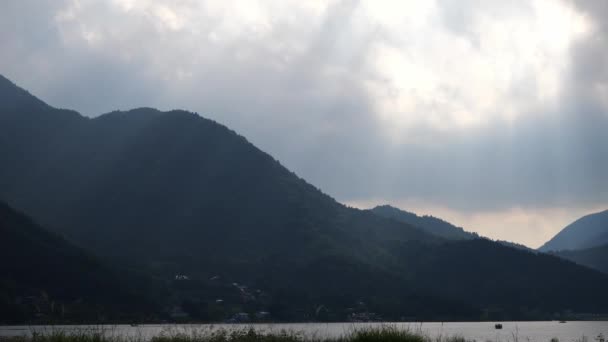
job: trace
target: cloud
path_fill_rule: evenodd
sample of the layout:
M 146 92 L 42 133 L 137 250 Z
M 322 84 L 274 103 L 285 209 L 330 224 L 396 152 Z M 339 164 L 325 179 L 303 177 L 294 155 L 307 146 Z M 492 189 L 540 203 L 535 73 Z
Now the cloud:
M 235 129 L 308 180 L 340 200 L 351 203 L 378 200 L 400 203 L 428 203 L 428 207 L 447 208 L 464 216 L 537 211 L 547 213 L 556 208 L 576 212 L 608 204 L 608 142 L 604 135 L 608 126 L 608 89 L 606 5 L 601 1 L 461 1 L 447 0 L 422 2 L 364 1 L 176 1 L 172 2 L 129 0 L 95 1 L 59 0 L 55 1 L 9 0 L 0 5 L 0 72 L 55 106 L 72 108 L 92 116 L 116 109 L 150 106 L 193 110 Z M 512 239 L 523 240 L 515 232 Z

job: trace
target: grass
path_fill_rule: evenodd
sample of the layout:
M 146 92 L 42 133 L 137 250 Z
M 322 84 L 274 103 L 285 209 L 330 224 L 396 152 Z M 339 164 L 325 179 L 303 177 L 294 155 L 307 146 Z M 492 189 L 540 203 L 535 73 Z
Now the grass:
M 384 325 L 386 326 L 363 328 L 365 329 L 358 329 L 337 340 L 336 342 L 418 342 L 470 342 L 461 337 L 457 336 L 447 337 L 440 337 L 433 339 L 426 335 L 414 332 L 408 329 L 399 329 L 398 327 L 390 325 Z
M 33 332 L 31 336 L 0 337 L 0 342 L 120 342 L 109 338 L 102 333 L 76 333 L 72 332 L 68 333 L 59 331 L 42 334 Z
M 41 333 L 33 331 L 28 336 L 8 337 L 0 337 L 0 342 L 473 342 L 458 336 L 432 338 L 420 332 L 416 332 L 391 325 L 382 325 L 384 326 L 354 329 L 341 337 L 331 338 L 306 335 L 302 332 L 286 331 L 268 331 L 258 330 L 251 327 L 232 329 L 211 329 L 165 330 L 152 337 L 144 337 L 143 335 L 125 336 L 117 333 L 111 329 L 96 328 L 73 331 L 66 331 L 58 329 Z

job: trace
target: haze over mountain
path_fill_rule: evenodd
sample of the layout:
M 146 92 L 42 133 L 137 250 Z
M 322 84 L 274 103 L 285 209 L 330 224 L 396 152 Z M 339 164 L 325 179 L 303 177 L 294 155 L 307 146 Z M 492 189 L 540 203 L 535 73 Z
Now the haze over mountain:
M 579 219 L 567 226 L 549 241 L 539 248 L 540 251 L 581 250 L 608 244 L 608 210 L 588 215 Z
M 6 79 L 0 78 L 0 165 L 0 196 L 52 229 L 107 260 L 173 283 L 167 302 L 184 307 L 192 317 L 203 320 L 225 319 L 231 312 L 269 310 L 275 320 L 338 320 L 347 318 L 354 308 L 378 313 L 387 320 L 408 317 L 416 319 L 547 318 L 566 310 L 577 312 L 603 312 L 608 304 L 608 293 L 602 289 L 608 276 L 553 256 L 537 255 L 480 239 L 451 241 L 405 223 L 341 205 L 279 164 L 275 159 L 253 146 L 246 139 L 218 123 L 184 111 L 162 112 L 148 108 L 110 113 L 91 119 L 72 111 L 52 108 Z M 219 308 L 216 301 L 219 297 L 226 302 Z

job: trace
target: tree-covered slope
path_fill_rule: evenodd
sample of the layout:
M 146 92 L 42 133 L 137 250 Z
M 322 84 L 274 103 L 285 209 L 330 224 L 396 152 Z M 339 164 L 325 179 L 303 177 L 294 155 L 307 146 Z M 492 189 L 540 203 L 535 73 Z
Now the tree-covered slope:
M 475 233 L 468 232 L 463 229 L 441 219 L 431 216 L 419 216 L 416 214 L 387 205 L 375 206 L 371 211 L 380 216 L 393 219 L 402 222 L 418 227 L 429 233 L 451 240 L 462 240 L 479 238 L 479 236 Z
M 415 275 L 417 285 L 434 293 L 441 293 L 449 298 L 458 298 L 468 303 L 472 302 L 483 308 L 500 308 L 501 313 L 507 318 L 519 317 L 523 319 L 533 319 L 534 310 L 541 308 L 550 312 L 560 312 L 567 308 L 576 312 L 606 312 L 605 305 L 608 296 L 603 289 L 608 280 L 608 276 L 599 272 L 594 272 L 568 261 L 551 255 L 518 249 L 485 239 L 476 239 L 448 242 L 436 248 L 425 248 L 412 243 L 396 244 L 394 253 L 399 256 L 402 265 Z
M 592 214 L 582 217 L 566 227 L 550 240 L 538 249 L 545 252 L 552 251 L 586 249 L 603 245 L 608 243 L 608 210 L 601 212 Z
M 0 202 L 0 323 L 19 323 L 41 321 L 71 321 L 75 322 L 124 319 L 142 317 L 142 313 L 151 308 L 142 296 L 137 295 L 125 285 L 119 274 L 105 266 L 89 254 L 57 235 L 42 228 L 26 216 L 13 210 L 5 202 Z
M 144 108 L 126 112 L 115 112 L 92 119 L 85 118 L 73 112 L 38 106 L 38 101 L 33 98 L 17 111 L 1 111 L 0 159 L 5 168 L 0 169 L 0 194 L 50 227 L 60 230 L 71 238 L 103 255 L 113 254 L 151 263 L 173 261 L 202 264 L 216 272 L 232 267 L 244 273 L 249 269 L 247 264 L 285 254 L 299 260 L 310 257 L 309 251 L 349 254 L 354 257 L 370 258 L 381 251 L 376 246 L 387 239 L 431 241 L 435 239 L 416 228 L 378 217 L 369 212 L 346 208 L 287 170 L 271 157 L 223 126 L 192 113 L 177 111 L 163 113 Z
M 449 241 L 403 222 L 344 206 L 312 186 L 230 129 L 196 114 L 180 111 L 162 112 L 147 108 L 111 113 L 91 119 L 74 112 L 51 108 L 4 78 L 0 81 L 0 129 L 0 192 L 1 196 L 45 225 L 103 257 L 163 279 L 180 278 L 173 288 L 169 303 L 181 303 L 194 318 L 217 319 L 237 310 L 269 310 L 275 319 L 343 319 L 358 309 L 380 313 L 386 319 L 415 318 L 436 319 L 476 319 L 489 308 L 503 308 L 513 318 L 535 309 L 538 317 L 559 309 L 599 310 L 598 305 L 608 306 L 608 295 L 592 286 L 599 280 L 606 282 L 602 274 L 553 257 L 538 256 L 489 242 Z M 538 294 L 546 286 L 542 301 L 528 303 L 530 287 Z M 571 279 L 575 275 L 580 283 L 554 281 L 560 277 Z
M 460 240 L 487 239 L 474 232 L 465 231 L 464 229 L 442 219 L 428 215 L 422 216 L 388 205 L 375 206 L 371 211 L 380 216 L 396 220 L 419 228 L 426 232 L 445 239 L 452 240 Z M 512 242 L 501 240 L 496 240 L 496 242 L 505 246 L 526 251 L 534 251 L 523 245 Z
M 558 256 L 572 261 L 578 264 L 586 266 L 603 272 L 608 274 L 608 244 L 600 246 L 586 249 L 576 250 L 564 250 L 555 252 L 551 252 Z

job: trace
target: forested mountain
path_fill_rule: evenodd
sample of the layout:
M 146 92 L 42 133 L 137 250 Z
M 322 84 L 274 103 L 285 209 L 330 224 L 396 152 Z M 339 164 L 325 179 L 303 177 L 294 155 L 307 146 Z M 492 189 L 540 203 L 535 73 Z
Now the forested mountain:
M 582 217 L 566 227 L 550 240 L 538 249 L 541 251 L 550 251 L 573 250 L 586 249 L 603 245 L 608 243 L 608 210 L 601 212 L 592 214 Z
M 476 233 L 468 232 L 463 229 L 441 219 L 431 216 L 418 216 L 417 214 L 387 205 L 381 205 L 370 210 L 380 216 L 393 219 L 418 227 L 427 232 L 451 240 L 460 240 L 475 239 L 480 237 Z
M 608 273 L 608 244 L 600 246 L 586 249 L 576 250 L 564 250 L 551 253 L 566 259 L 570 260 L 581 265 L 596 269 L 605 273 Z
M 29 218 L 13 210 L 4 201 L 0 203 L 0 323 L 48 321 L 99 322 L 105 319 L 118 320 L 140 318 L 153 308 L 142 297 L 129 289 L 119 273 L 109 269 L 89 254 L 55 234 L 44 230 Z
M 485 239 L 476 239 L 446 243 L 436 248 L 425 248 L 415 244 L 404 244 L 394 251 L 400 258 L 402 265 L 415 275 L 419 285 L 434 293 L 438 292 L 451 298 L 459 298 L 468 303 L 478 303 L 485 308 L 503 309 L 503 319 L 518 317 L 525 319 L 534 319 L 536 308 L 558 312 L 566 307 L 578 312 L 584 311 L 582 303 L 596 303 L 587 307 L 593 312 L 605 312 L 604 298 L 603 289 L 608 279 L 605 274 L 589 271 L 566 260 L 560 260 L 554 256 L 510 247 Z M 576 296 L 578 300 L 571 300 L 570 296 Z M 582 282 L 576 276 L 586 278 Z M 548 284 L 560 284 L 555 287 Z
M 428 233 L 450 240 L 469 240 L 482 238 L 487 239 L 474 232 L 469 232 L 442 219 L 427 215 L 422 216 L 388 205 L 380 205 L 370 210 L 380 216 L 396 220 L 408 224 L 412 225 L 423 230 Z M 505 246 L 528 251 L 534 251 L 523 245 L 512 242 L 500 240 L 496 240 L 496 242 Z
M 107 260 L 171 282 L 171 292 L 166 302 L 180 304 L 173 317 L 181 317 L 181 309 L 194 319 L 215 320 L 228 318 L 232 312 L 268 311 L 275 320 L 343 320 L 355 314 L 377 313 L 384 319 L 413 319 L 546 318 L 559 311 L 600 312 L 608 308 L 608 293 L 601 288 L 608 276 L 551 256 L 541 256 L 482 240 L 450 241 L 411 225 L 364 210 L 353 209 L 340 204 L 282 166 L 277 161 L 225 126 L 191 113 L 180 111 L 162 112 L 148 108 L 105 114 L 90 120 L 73 111 L 53 109 L 5 79 L 0 79 L 0 176 L 0 196 L 50 228 Z
M 358 259 L 368 260 L 382 253 L 380 245 L 384 241 L 401 240 L 434 241 L 438 240 L 416 228 L 381 218 L 369 212 L 346 208 L 281 166 L 277 161 L 225 127 L 192 113 L 177 111 L 163 113 L 153 109 L 143 108 L 125 112 L 113 112 L 90 120 L 70 111 L 52 109 L 32 97 L 17 109 L 0 111 L 0 162 L 8 167 L 0 168 L 0 194 L 37 219 L 97 253 L 161 266 L 172 273 L 183 270 L 184 264 L 202 265 L 212 273 L 233 272 L 245 275 L 252 265 L 285 253 L 300 261 L 320 257 L 319 253 L 346 254 Z M 308 252 L 312 249 L 319 251 L 312 256 Z M 22 95 L 22 89 L 10 89 Z

